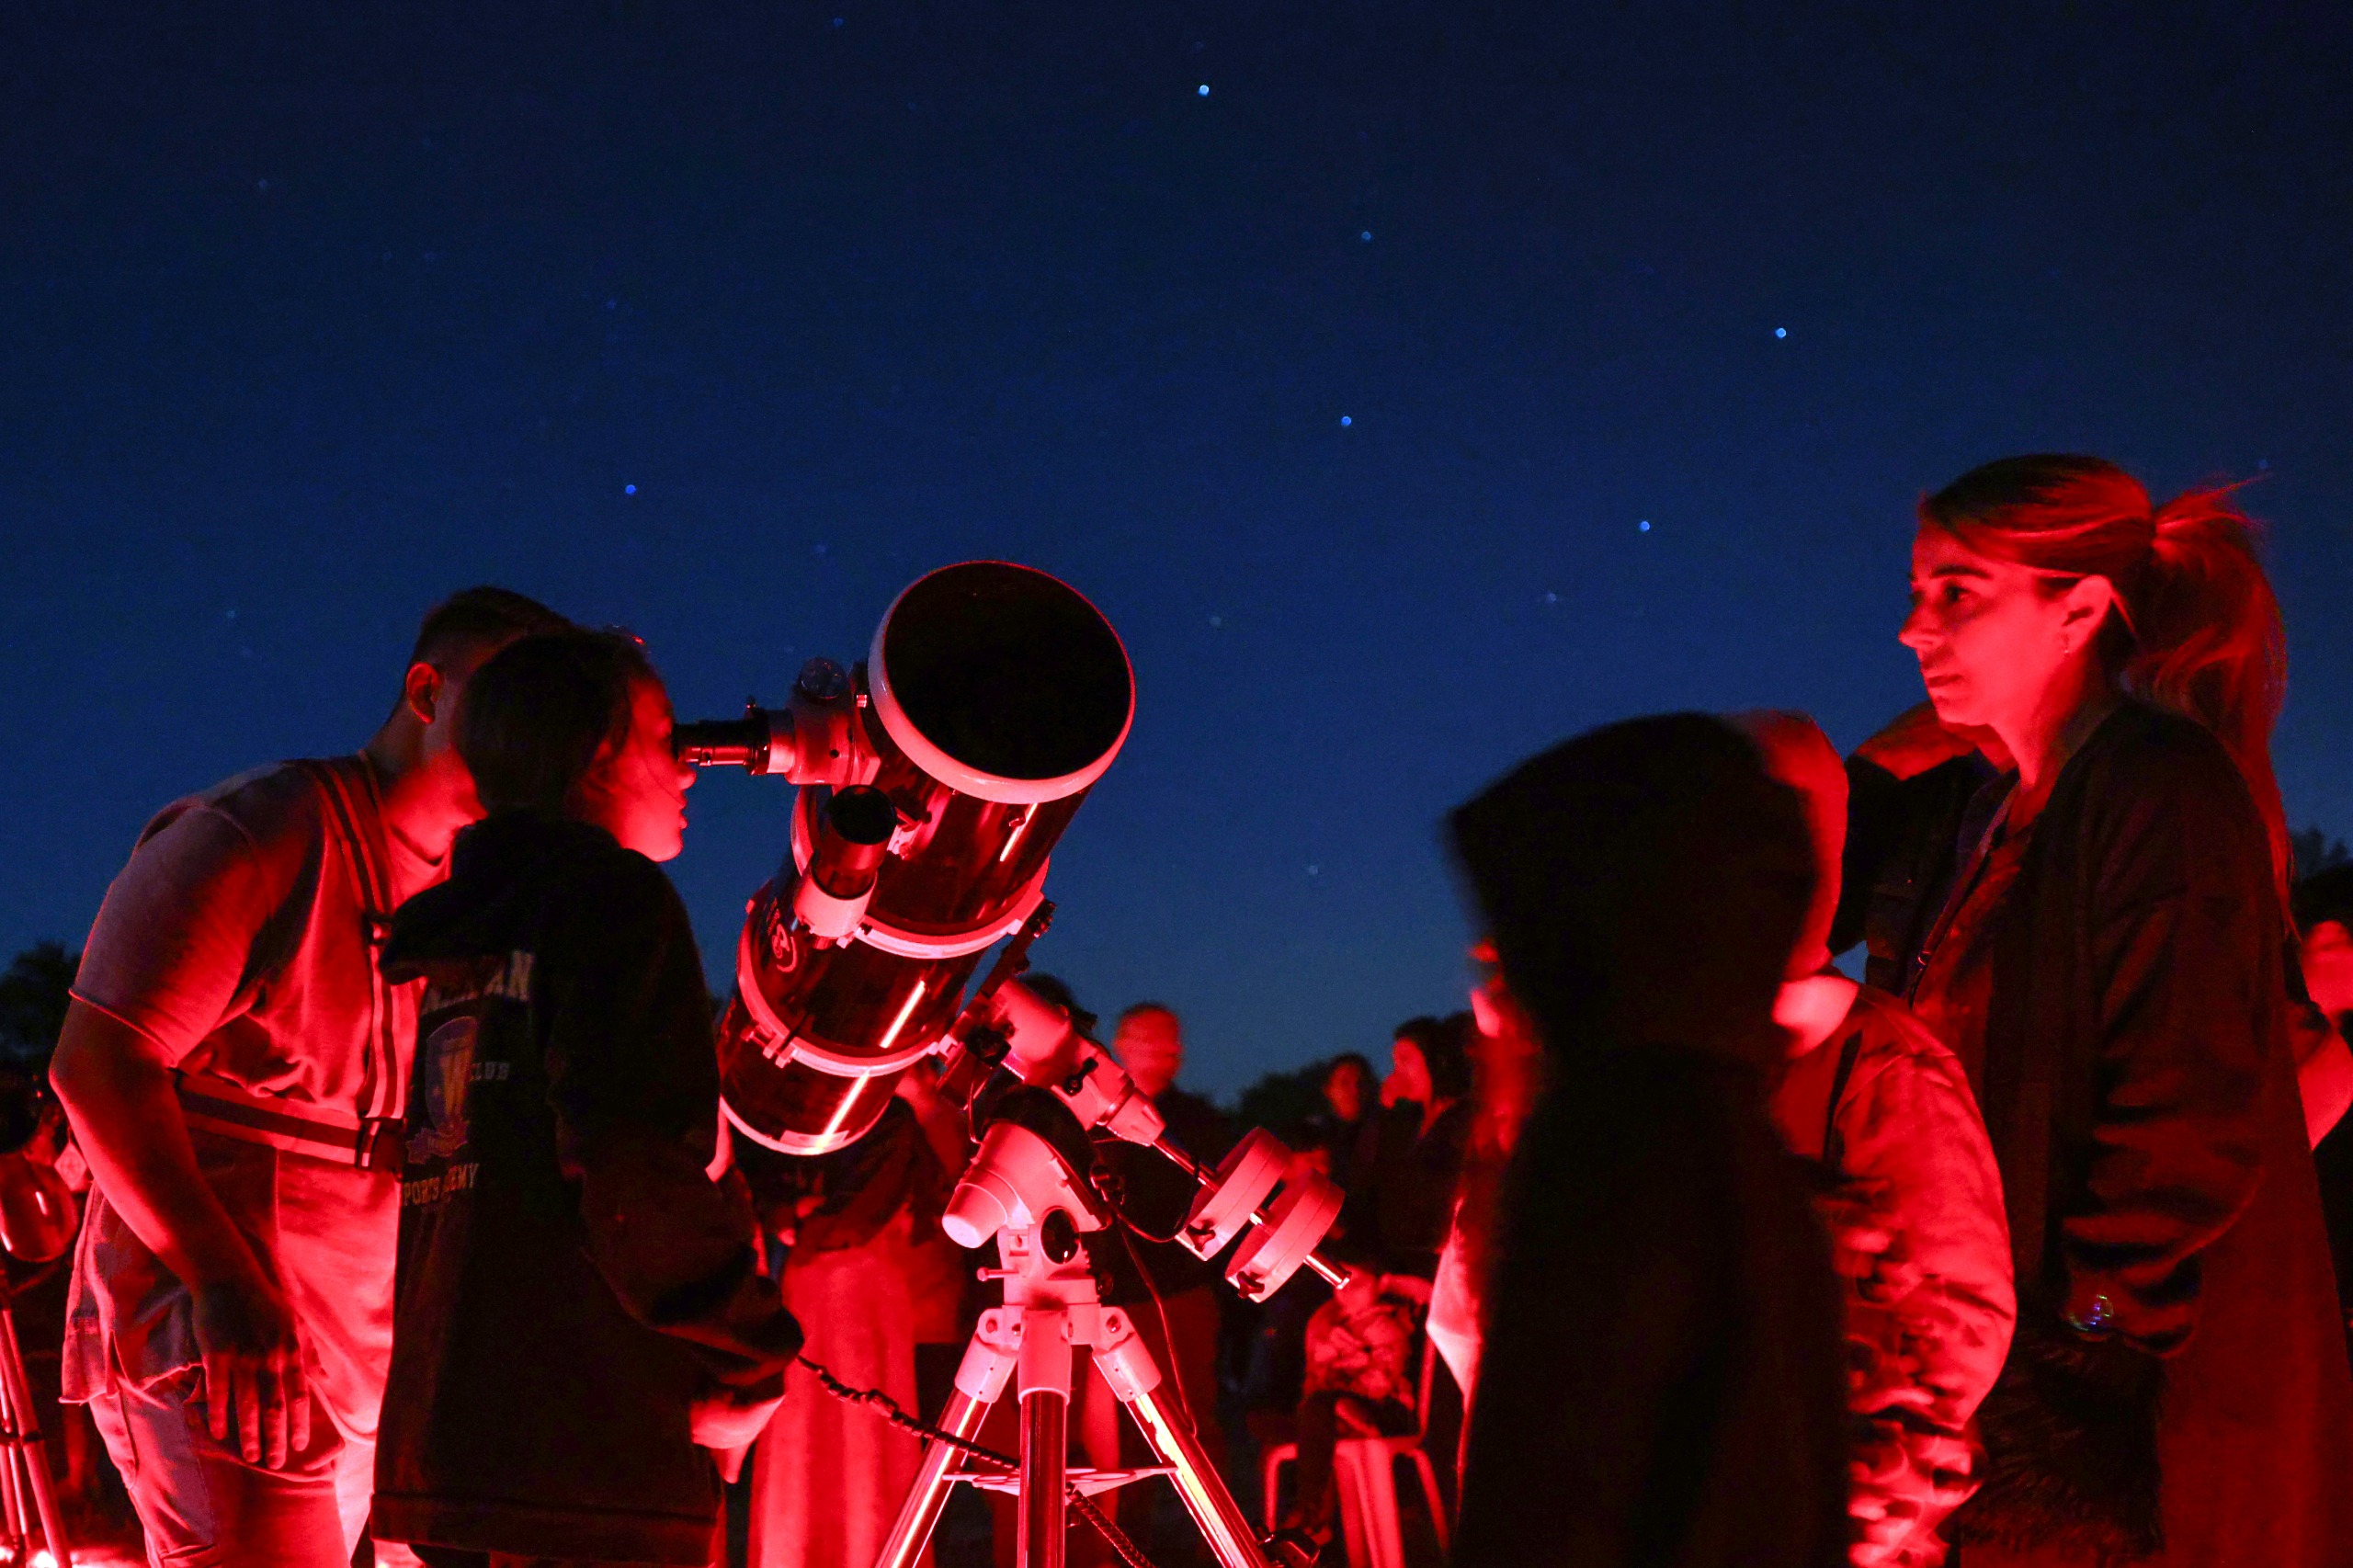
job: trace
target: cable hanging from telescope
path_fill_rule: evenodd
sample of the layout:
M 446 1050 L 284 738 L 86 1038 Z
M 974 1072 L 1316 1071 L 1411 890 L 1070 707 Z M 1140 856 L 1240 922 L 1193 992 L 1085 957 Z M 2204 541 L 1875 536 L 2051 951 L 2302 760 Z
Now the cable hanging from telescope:
M 1135 1235 L 1163 1244 L 1179 1244 L 1177 1234 L 1159 1235 L 1132 1221 L 1125 1207 L 1125 1183 L 1123 1176 L 1107 1161 L 1098 1159 L 1088 1174 L 1090 1183 L 1113 1216 L 1118 1233 L 1131 1265 L 1153 1302 L 1170 1364 L 1168 1382 L 1187 1427 L 1198 1435 L 1200 1429 L 1188 1398 L 1180 1369 L 1176 1365 L 1174 1340 L 1164 1301 L 1134 1243 Z
M 891 1395 L 880 1390 L 855 1388 L 842 1381 L 829 1369 L 801 1354 L 795 1359 L 816 1377 L 826 1392 L 850 1404 L 876 1408 L 891 1424 L 926 1439 L 938 1441 L 1006 1472 L 1017 1475 L 1020 1466 L 1015 1458 L 927 1424 L 907 1414 Z M 1127 1568 L 1157 1568 L 1074 1481 L 1065 1480 L 1068 1501 L 1122 1560 Z
M 1160 1291 L 1145 1267 L 1131 1232 L 1141 1230 L 1126 1222 L 1121 1214 L 1120 1238 L 1132 1266 L 1141 1278 L 1154 1304 L 1169 1361 L 1167 1382 L 1175 1393 L 1177 1408 L 1188 1428 L 1198 1435 L 1199 1427 L 1189 1404 L 1169 1322 Z

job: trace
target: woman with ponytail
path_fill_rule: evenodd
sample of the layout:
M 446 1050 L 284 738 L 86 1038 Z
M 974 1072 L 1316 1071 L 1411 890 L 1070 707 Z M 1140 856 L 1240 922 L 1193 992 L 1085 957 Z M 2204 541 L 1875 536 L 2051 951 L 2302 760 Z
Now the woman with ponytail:
M 2198 491 L 2158 506 L 2131 475 L 2097 458 L 2029 455 L 1981 466 L 1923 502 L 1912 564 L 1912 609 L 1902 632 L 1944 725 L 1993 738 L 2011 763 L 1972 819 L 1985 822 L 1906 981 L 1914 1008 L 1958 1053 L 1978 1096 L 2004 1183 L 2019 1301 L 2016 1343 L 1980 1415 L 1987 1453 L 1984 1486 L 1951 1524 L 1966 1568 L 2014 1563 L 2353 1564 L 2353 1393 L 2287 1033 L 2284 817 L 2268 752 L 2285 678 L 2281 621 L 2247 522 L 2225 490 Z

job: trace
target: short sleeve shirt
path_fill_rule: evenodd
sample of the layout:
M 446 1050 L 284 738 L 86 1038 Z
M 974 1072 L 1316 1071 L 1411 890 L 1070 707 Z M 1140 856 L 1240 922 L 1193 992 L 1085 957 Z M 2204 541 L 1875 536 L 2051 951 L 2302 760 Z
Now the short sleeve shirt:
M 406 1083 L 399 1063 L 381 1061 L 380 1040 L 406 1040 L 414 1031 L 415 986 L 394 987 L 390 1001 L 399 1013 L 385 1030 L 377 1017 L 372 923 L 392 912 L 365 908 L 364 879 L 327 821 L 329 807 L 311 772 L 299 764 L 252 772 L 165 809 L 146 827 L 128 865 L 112 883 L 87 942 L 74 989 L 76 998 L 149 1037 L 173 1066 L 262 1096 L 365 1116 L 397 1116 Z M 440 879 L 441 869 L 382 829 L 370 767 L 361 757 L 324 764 L 346 781 L 348 802 L 392 878 L 393 904 Z
M 380 983 L 374 949 L 391 909 L 375 909 L 318 773 L 327 769 L 388 881 L 392 904 L 438 881 L 443 869 L 384 830 L 371 764 L 358 756 L 259 769 L 170 805 L 151 822 L 107 895 L 85 948 L 74 995 L 147 1037 L 192 1087 L 212 1083 L 260 1100 L 352 1116 L 394 1118 L 404 1109 L 418 986 Z M 398 1177 L 191 1129 L 200 1169 L 231 1217 L 288 1290 L 333 1407 L 347 1426 L 370 1430 L 389 1344 L 391 1276 L 397 1238 Z M 85 1221 L 69 1311 L 65 1374 L 69 1397 L 88 1398 L 119 1374 L 142 1383 L 197 1361 L 183 1287 L 97 1195 Z

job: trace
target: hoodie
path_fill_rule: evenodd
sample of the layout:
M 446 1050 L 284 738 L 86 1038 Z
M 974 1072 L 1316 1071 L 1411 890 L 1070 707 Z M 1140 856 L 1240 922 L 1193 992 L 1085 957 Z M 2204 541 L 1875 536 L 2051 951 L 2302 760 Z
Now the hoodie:
M 391 1540 L 521 1555 L 686 1564 L 708 1562 L 721 1506 L 720 1473 L 691 1426 L 701 1404 L 771 1392 L 801 1340 L 772 1282 L 756 1271 L 755 1223 L 740 1177 L 710 1178 L 719 1135 L 719 1084 L 704 978 L 684 907 L 663 871 L 597 827 L 510 812 L 475 825 L 458 839 L 449 881 L 400 907 L 383 960 L 389 977 L 425 980 L 406 1139 L 392 1358 L 378 1447 L 374 1530 Z
M 1506 1185 L 1468 1441 L 1454 1562 L 1461 1568 L 1572 1562 L 1590 1568 L 1837 1568 L 1845 1562 L 1847 1426 L 1840 1389 L 1839 1300 L 1822 1231 L 1763 1106 L 1763 1070 L 1783 1047 L 1769 1013 L 1813 889 L 1812 855 L 1795 796 L 1768 778 L 1753 744 L 1714 719 L 1678 714 L 1606 726 L 1534 757 L 1452 813 L 1452 844 L 1507 985 L 1545 1044 L 1551 1085 L 1519 1136 Z

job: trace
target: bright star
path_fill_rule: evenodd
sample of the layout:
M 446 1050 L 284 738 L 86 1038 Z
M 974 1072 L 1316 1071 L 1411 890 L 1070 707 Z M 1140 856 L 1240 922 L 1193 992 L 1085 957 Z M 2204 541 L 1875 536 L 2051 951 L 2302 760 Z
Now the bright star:
M 1787 335 L 1787 331 L 1785 327 L 1777 327 L 1775 330 L 1775 336 L 1779 339 L 1786 338 Z
M 1645 532 L 1651 531 L 1652 526 L 1649 520 L 1643 519 L 1639 524 L 1639 531 Z
M 1198 97 L 1205 97 L 1211 95 L 1211 87 L 1206 84 L 1202 84 L 1198 87 L 1197 92 Z
M 632 483 L 629 483 L 624 485 L 624 494 L 627 495 L 634 495 L 637 492 L 637 487 Z
M 1349 427 L 1352 424 L 1352 418 L 1348 415 L 1344 415 L 1340 416 L 1339 423 L 1344 427 Z

